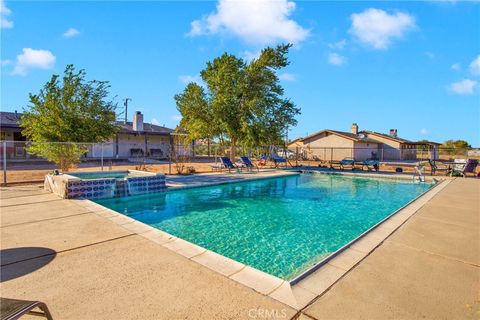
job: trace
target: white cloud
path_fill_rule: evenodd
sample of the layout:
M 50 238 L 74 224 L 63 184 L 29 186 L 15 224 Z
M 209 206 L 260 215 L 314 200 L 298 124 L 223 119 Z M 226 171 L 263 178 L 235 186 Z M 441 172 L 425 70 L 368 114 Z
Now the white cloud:
M 182 83 L 187 84 L 188 84 L 192 82 L 199 84 L 203 83 L 202 82 L 201 78 L 199 76 L 185 75 L 180 75 L 178 78 Z
M 159 121 L 155 118 L 152 118 L 151 123 L 151 124 L 156 125 L 160 125 Z
M 469 95 L 473 94 L 478 86 L 478 82 L 473 80 L 467 79 L 463 79 L 463 80 L 453 83 L 449 86 L 449 90 L 454 93 L 462 95 Z
M 346 39 L 341 39 L 343 40 L 337 41 L 338 42 L 328 44 L 328 47 L 333 50 L 343 50 L 346 44 Z
M 349 32 L 357 38 L 361 42 L 371 46 L 376 49 L 387 49 L 390 45 L 393 39 L 402 38 L 406 32 L 415 28 L 416 27 L 415 18 L 407 13 L 401 12 L 397 12 L 390 14 L 383 10 L 371 8 L 360 13 L 356 13 L 351 15 L 352 24 Z
M 3 66 L 9 65 L 13 62 L 10 60 L 6 59 L 4 60 L 0 60 L 0 65 Z
M 191 29 L 188 35 L 193 36 L 223 33 L 232 34 L 239 37 L 249 43 L 262 45 L 275 43 L 279 41 L 297 44 L 306 39 L 310 32 L 288 17 L 294 12 L 296 5 L 293 1 L 283 0 L 218 0 L 216 11 L 198 20 L 191 22 Z
M 451 69 L 455 71 L 459 71 L 461 68 L 461 67 L 460 63 L 455 63 L 451 65 Z
M 289 73 L 283 73 L 278 75 L 278 78 L 282 80 L 292 82 L 297 80 L 296 75 Z
M 14 24 L 13 21 L 9 20 L 8 18 L 11 14 L 11 10 L 8 8 L 7 8 L 4 0 L 0 0 L 0 28 L 3 29 L 13 28 Z
M 77 29 L 73 28 L 70 28 L 64 32 L 63 35 L 63 36 L 67 38 L 71 38 L 76 36 L 80 34 L 80 33 Z
M 470 63 L 469 67 L 470 71 L 473 75 L 480 75 L 480 55 L 479 55 Z
M 328 61 L 330 64 L 339 66 L 344 64 L 346 62 L 346 58 L 337 53 L 330 53 L 328 57 Z
M 15 67 L 12 73 L 14 75 L 26 75 L 30 69 L 49 69 L 53 68 L 56 58 L 50 51 L 46 50 L 39 50 L 28 48 L 23 48 L 23 52 L 16 57 L 16 62 Z
M 174 115 L 170 118 L 172 118 L 172 120 L 176 121 L 180 121 L 182 118 L 182 116 L 180 115 Z
M 427 128 L 423 128 L 420 130 L 420 134 L 422 135 L 426 135 L 430 134 L 429 130 L 425 129 Z

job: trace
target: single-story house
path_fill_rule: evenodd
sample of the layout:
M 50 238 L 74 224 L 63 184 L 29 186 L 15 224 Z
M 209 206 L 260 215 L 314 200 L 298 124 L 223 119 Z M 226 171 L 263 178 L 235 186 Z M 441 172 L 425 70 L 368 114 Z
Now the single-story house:
M 397 129 L 391 129 L 389 134 L 385 134 L 367 130 L 359 131 L 358 124 L 353 123 L 350 132 L 327 129 L 317 132 L 306 137 L 297 139 L 289 143 L 289 149 L 293 151 L 298 150 L 306 159 L 323 160 L 340 160 L 346 158 L 352 158 L 358 161 L 369 159 L 392 160 L 413 160 L 417 159 L 417 150 L 420 145 L 425 146 L 430 153 L 429 157 L 437 159 L 438 155 L 437 148 L 440 144 L 433 142 L 414 142 L 398 137 L 397 133 Z
M 149 123 L 143 122 L 143 114 L 138 111 L 134 113 L 132 122 L 124 121 L 117 121 L 118 133 L 112 139 L 101 144 L 93 144 L 87 147 L 89 150 L 85 157 L 88 159 L 95 159 L 103 156 L 106 159 L 126 159 L 146 156 L 153 159 L 163 159 L 167 158 L 171 147 L 171 137 L 172 129 Z M 13 112 L 0 112 L 0 139 L 7 142 L 7 158 L 20 160 L 34 158 L 25 151 L 26 138 L 21 133 L 22 129 L 19 124 L 21 113 Z

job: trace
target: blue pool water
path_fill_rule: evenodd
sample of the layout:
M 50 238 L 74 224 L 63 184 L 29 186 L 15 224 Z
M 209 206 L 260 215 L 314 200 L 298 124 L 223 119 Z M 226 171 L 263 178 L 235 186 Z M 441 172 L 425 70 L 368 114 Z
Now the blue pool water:
M 322 174 L 302 174 L 294 176 L 152 194 L 100 200 L 96 202 L 154 227 L 228 257 L 284 279 L 290 280 L 357 237 L 365 231 L 430 188 L 429 184 L 418 184 L 388 179 L 374 179 Z

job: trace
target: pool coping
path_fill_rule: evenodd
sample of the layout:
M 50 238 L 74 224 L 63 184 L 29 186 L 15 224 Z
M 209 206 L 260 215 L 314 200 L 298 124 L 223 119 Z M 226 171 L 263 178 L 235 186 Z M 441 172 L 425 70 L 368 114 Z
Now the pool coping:
M 301 310 L 311 303 L 325 292 L 379 246 L 425 204 L 450 183 L 452 179 L 443 179 L 434 186 L 406 204 L 347 244 L 305 271 L 300 275 L 290 281 L 279 278 L 234 260 L 150 226 L 87 199 L 73 199 L 67 200 L 73 202 L 135 234 L 154 242 L 203 266 L 226 277 L 285 304 L 297 310 Z M 275 178 L 276 177 L 256 177 L 252 179 L 227 181 L 191 186 L 192 188 Z M 335 172 L 318 172 L 322 174 L 344 174 Z M 281 178 L 290 174 L 275 176 Z M 179 190 L 188 189 L 182 186 Z M 371 177 L 380 178 L 376 174 Z

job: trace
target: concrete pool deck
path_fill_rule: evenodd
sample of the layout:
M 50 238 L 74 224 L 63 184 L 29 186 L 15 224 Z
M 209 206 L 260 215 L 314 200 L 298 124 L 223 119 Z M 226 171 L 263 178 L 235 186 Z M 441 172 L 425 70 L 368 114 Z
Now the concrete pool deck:
M 480 179 L 455 179 L 428 202 L 411 218 L 369 255 L 321 295 L 316 297 L 299 311 L 257 292 L 122 227 L 111 221 L 69 201 L 56 198 L 35 186 L 22 186 L 2 188 L 2 226 L 1 230 L 2 264 L 2 296 L 46 301 L 54 316 L 63 319 L 111 319 L 124 318 L 156 319 L 160 318 L 215 319 L 219 318 L 286 319 L 300 316 L 305 319 L 345 318 L 473 318 L 479 310 L 478 293 L 480 257 L 479 203 Z

